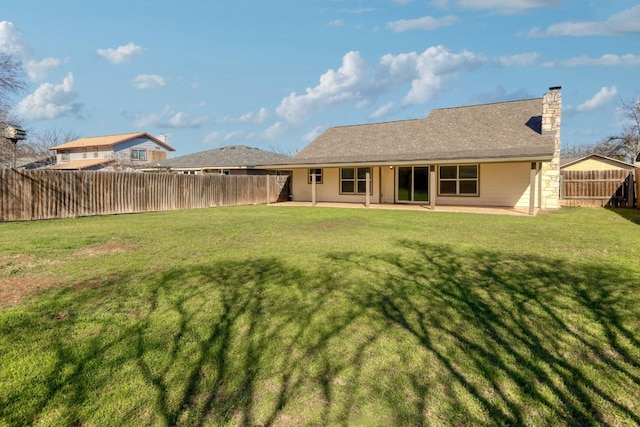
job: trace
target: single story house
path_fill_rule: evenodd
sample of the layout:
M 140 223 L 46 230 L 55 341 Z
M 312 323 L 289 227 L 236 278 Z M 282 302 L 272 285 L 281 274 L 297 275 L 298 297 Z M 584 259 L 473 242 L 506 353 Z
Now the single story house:
M 274 169 L 292 169 L 291 195 L 292 201 L 329 202 L 378 203 L 415 203 L 434 207 L 438 205 L 481 206 L 524 208 L 532 214 L 538 209 L 555 209 L 559 207 L 559 171 L 560 149 L 561 95 L 560 87 L 553 87 L 541 98 L 451 108 L 435 109 L 426 118 L 389 122 L 335 127 L 329 128 L 287 162 L 262 166 Z
M 82 138 L 49 148 L 56 154 L 56 163 L 51 169 L 74 170 L 98 170 L 115 163 L 123 164 L 135 167 L 151 162 L 161 161 L 167 158 L 167 153 L 176 150 L 161 139 L 144 132 L 122 134 Z
M 589 171 L 620 170 L 624 170 L 631 171 L 637 167 L 633 164 L 595 153 L 583 157 L 575 159 L 561 159 L 561 163 L 560 166 L 561 170 L 574 171 Z
M 285 162 L 291 159 L 288 156 L 243 145 L 232 145 L 181 156 L 148 165 L 147 171 L 165 171 L 182 174 L 206 174 L 243 175 L 265 175 L 268 171 L 255 165 L 261 164 Z

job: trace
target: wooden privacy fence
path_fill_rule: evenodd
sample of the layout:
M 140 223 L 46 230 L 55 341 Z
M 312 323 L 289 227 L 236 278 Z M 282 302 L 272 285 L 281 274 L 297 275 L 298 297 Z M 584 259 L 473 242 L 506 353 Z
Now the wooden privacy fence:
M 633 171 L 625 170 L 603 170 L 581 171 L 569 171 L 563 170 L 561 174 L 561 206 L 611 207 L 636 207 L 636 190 Z
M 275 202 L 287 196 L 282 194 L 283 184 L 279 177 L 266 175 L 256 176 L 194 175 L 128 173 L 121 172 L 70 171 L 0 169 L 0 221 L 16 221 L 131 213 L 228 206 L 260 204 Z

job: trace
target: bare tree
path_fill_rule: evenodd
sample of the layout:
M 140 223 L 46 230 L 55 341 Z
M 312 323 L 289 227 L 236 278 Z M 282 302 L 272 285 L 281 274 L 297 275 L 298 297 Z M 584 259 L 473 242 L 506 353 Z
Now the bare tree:
M 16 124 L 17 120 L 12 119 L 9 115 L 9 111 L 11 106 L 10 97 L 27 88 L 24 78 L 24 72 L 21 63 L 8 53 L 0 52 L 0 131 L 3 131 L 9 123 Z M 10 165 L 13 158 L 15 158 L 17 148 L 16 144 L 5 138 L 3 133 L 0 137 L 0 165 Z
M 0 52 L 0 109 L 6 112 L 10 106 L 9 97 L 11 94 L 15 94 L 27 88 L 24 78 L 24 71 L 21 63 L 13 58 L 13 56 L 7 53 Z
M 46 155 L 50 154 L 50 148 L 80 138 L 76 131 L 54 128 L 46 128 L 46 129 L 32 133 L 27 144 L 32 152 L 35 154 L 39 154 Z
M 620 101 L 619 106 L 620 111 L 624 114 L 625 118 L 628 119 L 628 123 L 620 134 L 609 137 L 605 142 L 619 154 L 621 159 L 629 161 L 640 161 L 640 95 L 637 98 L 628 100 Z
M 568 145 L 562 149 L 562 157 L 566 159 L 578 159 L 593 154 L 597 154 L 619 160 L 626 160 L 627 155 L 623 147 L 617 139 L 612 136 L 597 143 L 590 144 Z

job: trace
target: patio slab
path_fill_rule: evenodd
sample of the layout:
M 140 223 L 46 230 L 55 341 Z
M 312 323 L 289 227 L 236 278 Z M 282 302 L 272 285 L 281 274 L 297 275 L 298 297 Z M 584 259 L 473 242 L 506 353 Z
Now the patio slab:
M 320 208 L 338 208 L 369 209 L 402 210 L 409 211 L 439 212 L 483 214 L 494 215 L 526 216 L 529 217 L 537 215 L 540 209 L 535 209 L 533 215 L 529 215 L 528 208 L 494 207 L 464 206 L 456 206 L 442 205 L 436 206 L 433 210 L 429 205 L 417 204 L 376 204 L 372 203 L 369 208 L 366 207 L 364 203 L 345 203 L 323 202 L 317 202 L 315 207 Z M 300 202 L 289 201 L 269 204 L 270 206 L 295 207 L 313 207 L 312 202 Z

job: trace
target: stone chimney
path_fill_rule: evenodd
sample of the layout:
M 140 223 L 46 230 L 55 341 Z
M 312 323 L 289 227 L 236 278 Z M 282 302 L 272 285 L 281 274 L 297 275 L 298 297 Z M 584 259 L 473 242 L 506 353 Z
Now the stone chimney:
M 562 101 L 561 86 L 549 87 L 550 92 L 546 93 L 543 98 L 542 121 L 542 133 L 559 132 L 560 130 L 562 107 Z
M 560 193 L 560 156 L 561 140 L 560 136 L 562 104 L 561 86 L 549 87 L 549 92 L 544 95 L 542 109 L 542 119 L 541 130 L 543 135 L 554 135 L 554 151 L 553 158 L 548 162 L 541 163 L 541 181 L 540 204 L 543 209 L 556 209 L 559 207 Z

